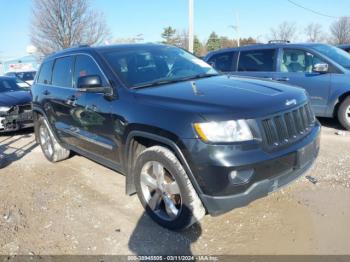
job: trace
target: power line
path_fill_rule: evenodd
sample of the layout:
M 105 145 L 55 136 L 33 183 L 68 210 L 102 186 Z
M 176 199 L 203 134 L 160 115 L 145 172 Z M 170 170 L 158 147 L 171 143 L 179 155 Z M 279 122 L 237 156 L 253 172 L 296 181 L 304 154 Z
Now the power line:
M 286 0 L 290 3 L 298 7 L 313 13 L 315 14 L 329 18 L 335 19 L 339 19 L 339 17 L 333 16 L 328 15 L 314 10 L 310 8 L 303 6 L 291 0 Z

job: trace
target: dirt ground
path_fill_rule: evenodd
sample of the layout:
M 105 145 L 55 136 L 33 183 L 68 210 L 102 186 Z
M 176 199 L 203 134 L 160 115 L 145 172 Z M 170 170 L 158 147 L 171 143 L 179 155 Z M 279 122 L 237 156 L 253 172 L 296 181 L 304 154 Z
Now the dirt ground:
M 338 126 L 335 121 L 322 120 L 323 127 L 322 134 L 321 151 L 314 170 L 309 174 L 318 181 L 315 185 L 304 177 L 284 189 L 252 203 L 246 207 L 237 209 L 218 217 L 207 216 L 197 225 L 184 232 L 178 233 L 166 230 L 153 223 L 145 214 L 136 196 L 129 197 L 124 194 L 124 177 L 83 157 L 76 156 L 57 164 L 51 164 L 44 157 L 39 147 L 35 145 L 34 136 L 30 131 L 0 136 L 0 162 L 2 166 L 0 170 L 0 255 L 27 254 L 53 255 L 72 254 L 210 254 L 350 254 L 349 234 L 350 236 L 350 131 L 341 136 L 336 134 Z

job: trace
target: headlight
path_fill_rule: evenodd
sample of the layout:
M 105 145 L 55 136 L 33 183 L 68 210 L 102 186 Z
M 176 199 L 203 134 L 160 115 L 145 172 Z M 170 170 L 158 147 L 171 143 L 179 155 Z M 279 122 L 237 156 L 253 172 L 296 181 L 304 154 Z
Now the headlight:
M 5 113 L 9 111 L 10 109 L 10 107 L 2 106 L 0 106 L 0 111 L 1 113 Z
M 245 120 L 229 120 L 231 121 L 218 122 L 196 123 L 194 125 L 196 131 L 199 136 L 203 140 L 207 142 L 240 142 L 244 141 L 253 140 L 253 136 L 249 127 Z

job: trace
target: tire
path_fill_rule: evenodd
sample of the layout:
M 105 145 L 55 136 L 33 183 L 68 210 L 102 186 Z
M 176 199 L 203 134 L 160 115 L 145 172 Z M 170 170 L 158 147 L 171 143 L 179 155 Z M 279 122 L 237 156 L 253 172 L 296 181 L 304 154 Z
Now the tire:
M 64 160 L 68 158 L 70 154 L 70 151 L 61 146 L 56 139 L 52 133 L 46 119 L 44 117 L 40 117 L 37 121 L 39 122 L 35 124 L 35 132 L 36 138 L 39 143 L 44 154 L 47 159 L 52 162 L 58 162 Z
M 338 119 L 343 128 L 350 130 L 350 97 L 349 95 L 340 105 L 338 111 Z
M 143 151 L 137 158 L 134 170 L 136 191 L 141 203 L 150 217 L 161 226 L 171 230 L 184 230 L 200 220 L 204 216 L 206 212 L 191 182 L 181 164 L 174 154 L 168 149 L 161 146 L 153 146 Z M 159 178 L 163 172 L 163 180 Z M 152 200 L 159 197 L 158 201 Z

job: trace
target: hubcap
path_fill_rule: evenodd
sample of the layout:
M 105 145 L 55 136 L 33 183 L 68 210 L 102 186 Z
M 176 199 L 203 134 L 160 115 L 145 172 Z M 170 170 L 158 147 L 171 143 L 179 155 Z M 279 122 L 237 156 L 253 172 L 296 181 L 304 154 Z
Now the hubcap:
M 46 156 L 51 157 L 53 153 L 53 149 L 52 142 L 49 132 L 46 126 L 44 124 L 42 125 L 41 125 L 39 130 L 40 140 L 41 145 L 44 152 Z
M 182 208 L 182 200 L 179 187 L 174 177 L 170 173 L 163 165 L 158 162 L 154 161 L 150 161 L 145 164 L 142 169 L 140 177 L 141 183 L 141 188 L 143 196 L 147 203 L 150 209 L 158 216 L 162 219 L 171 221 L 175 219 L 179 215 Z
M 346 110 L 345 115 L 347 122 L 349 122 L 350 124 L 350 105 Z

